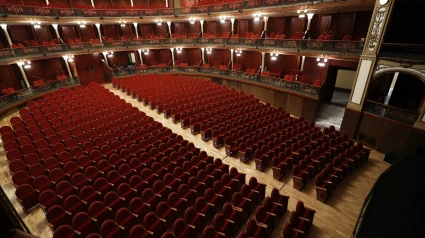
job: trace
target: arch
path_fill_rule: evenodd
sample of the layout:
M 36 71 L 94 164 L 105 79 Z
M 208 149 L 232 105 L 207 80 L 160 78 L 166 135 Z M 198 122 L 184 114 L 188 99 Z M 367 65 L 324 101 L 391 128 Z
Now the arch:
M 405 68 L 397 66 L 379 65 L 375 68 L 375 69 L 373 73 L 372 80 L 374 80 L 380 76 L 386 73 L 398 72 L 403 73 L 409 74 L 414 76 L 420 79 L 425 85 L 425 70 L 422 70 L 410 68 Z

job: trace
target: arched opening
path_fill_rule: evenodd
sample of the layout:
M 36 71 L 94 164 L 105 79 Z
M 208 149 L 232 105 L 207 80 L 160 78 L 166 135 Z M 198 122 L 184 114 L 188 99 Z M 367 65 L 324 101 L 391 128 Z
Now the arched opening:
M 371 113 L 404 123 L 413 124 L 416 120 L 425 98 L 425 82 L 415 75 L 404 72 L 391 71 L 393 72 L 386 72 L 375 77 L 371 82 L 365 104 L 365 110 Z

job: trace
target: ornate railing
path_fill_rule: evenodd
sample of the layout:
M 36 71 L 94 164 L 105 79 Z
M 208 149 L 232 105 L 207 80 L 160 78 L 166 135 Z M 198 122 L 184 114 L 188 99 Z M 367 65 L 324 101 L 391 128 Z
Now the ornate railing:
M 379 54 L 380 57 L 397 58 L 403 58 L 421 60 L 425 60 L 425 45 L 417 45 L 401 44 L 385 43 L 381 46 Z
M 33 97 L 47 93 L 60 88 L 67 87 L 80 84 L 79 79 L 75 77 L 71 77 L 64 80 L 59 80 L 53 81 L 36 86 L 31 87 L 14 92 L 0 97 L 0 114 L 4 110 L 12 106 L 20 104 L 20 102 L 24 102 L 28 99 Z
M 352 55 L 356 56 L 360 55 L 363 47 L 362 42 L 354 41 L 328 41 L 306 40 L 286 40 L 266 39 L 234 38 L 160 38 L 156 39 L 150 39 L 134 40 L 94 42 L 95 43 L 86 42 L 78 44 L 63 44 L 44 46 L 28 46 L 23 48 L 5 49 L 0 49 L 0 62 L 5 61 L 23 58 L 46 56 L 55 56 L 70 53 L 77 53 L 100 52 L 108 50 L 133 50 L 143 48 L 156 48 L 176 46 L 189 47 L 220 47 L 237 48 L 278 50 L 298 52 L 325 52 L 328 54 L 336 53 L 340 55 Z
M 364 111 L 382 117 L 395 121 L 405 124 L 412 125 L 416 122 L 419 114 L 418 112 L 412 111 L 407 110 L 390 106 L 367 100 L 365 103 L 364 107 Z
M 294 92 L 304 94 L 309 96 L 318 97 L 320 91 L 320 87 L 312 86 L 314 85 L 305 84 L 295 81 L 289 81 L 278 78 L 262 76 L 255 74 L 249 74 L 241 71 L 225 70 L 214 68 L 192 67 L 173 66 L 169 67 L 149 67 L 141 69 L 139 68 L 127 68 L 124 70 L 114 70 L 114 76 L 123 76 L 140 73 L 141 74 L 164 73 L 180 73 L 197 74 L 208 75 L 212 77 L 217 76 L 228 78 L 231 80 L 236 79 L 248 82 L 251 82 L 262 85 L 265 85 L 276 88 Z
M 136 8 L 120 9 L 109 9 L 89 8 L 85 9 L 79 8 L 65 8 L 32 6 L 28 6 L 8 4 L 0 5 L 0 11 L 2 15 L 13 15 L 38 16 L 69 17 L 139 17 L 172 16 L 198 14 L 206 14 L 247 10 L 253 10 L 268 7 L 284 7 L 288 5 L 310 2 L 309 0 L 243 0 L 238 2 L 224 3 L 212 5 L 200 6 L 194 6 L 187 8 L 162 8 L 140 9 Z M 323 0 L 320 2 L 330 2 L 334 0 Z

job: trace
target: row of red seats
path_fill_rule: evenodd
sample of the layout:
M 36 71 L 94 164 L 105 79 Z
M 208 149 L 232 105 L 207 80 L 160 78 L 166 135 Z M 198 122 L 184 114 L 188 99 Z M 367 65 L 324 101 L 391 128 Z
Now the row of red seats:
M 198 6 L 203 6 L 210 5 L 221 4 L 230 3 L 239 2 L 243 2 L 243 0 L 200 0 L 197 5 Z
M 187 183 L 191 190 L 204 197 L 197 198 L 209 202 L 219 194 L 225 194 L 227 189 L 220 184 L 238 187 L 245 183 L 244 175 L 239 173 L 233 167 L 229 174 L 223 172 L 229 169 L 218 160 L 211 164 L 212 158 L 194 148 L 203 159 L 199 160 L 190 155 L 184 156 L 191 143 L 180 141 L 185 147 L 179 147 L 180 157 L 191 158 L 191 162 L 185 161 L 182 167 L 187 167 L 184 171 L 195 171 L 196 177 L 190 172 L 177 172 L 182 170 L 164 157 L 161 160 L 161 166 L 153 167 L 159 164 L 155 145 L 161 148 L 159 140 L 164 138 L 160 124 L 156 123 L 144 129 L 142 124 L 146 125 L 146 120 L 141 120 L 138 125 L 134 120 L 140 116 L 147 118 L 144 114 L 132 109 L 130 105 L 111 95 L 92 93 L 96 96 L 105 99 L 105 104 L 97 103 L 87 97 L 78 94 L 73 97 L 56 96 L 38 101 L 38 104 L 29 103 L 29 110 L 21 109 L 22 119 L 15 117 L 11 119 L 13 130 L 8 126 L 0 129 L 8 155 L 11 171 L 14 171 L 14 182 L 21 183 L 17 190 L 17 196 L 26 208 L 39 201 L 46 212 L 47 219 L 56 230 L 54 237 L 74 234 L 74 230 L 85 235 L 99 231 L 104 237 L 113 232 L 121 233 L 119 229 L 110 229 L 119 225 L 130 229 L 124 229 L 128 236 L 134 228 L 138 232 L 162 233 L 166 230 L 156 225 L 162 211 L 146 214 L 144 226 L 136 225 L 140 223 L 131 211 L 130 203 L 149 204 L 149 200 L 160 195 L 167 198 L 167 203 L 162 201 L 156 205 L 166 210 L 173 210 L 173 198 L 181 201 L 186 194 L 182 192 L 186 185 L 182 183 L 177 190 L 171 190 L 179 180 L 171 173 L 163 174 L 174 167 L 173 173 L 181 178 L 191 175 Z M 147 159 L 145 150 L 132 151 L 133 156 L 122 154 L 128 147 L 133 148 L 136 144 L 125 140 L 126 134 L 136 140 L 144 133 L 150 132 L 158 138 L 147 137 L 153 143 Z M 99 211 L 108 211 L 110 206 L 113 214 L 102 223 L 98 222 L 102 218 L 93 216 L 100 214 L 89 210 L 92 206 Z M 258 194 L 246 191 L 262 186 L 251 179 L 249 189 L 246 184 L 241 191 L 245 194 Z M 175 222 L 176 231 L 172 234 L 178 236 L 183 231 L 176 229 L 185 225 L 181 219 Z M 106 160 L 104 156 L 109 154 L 109 159 L 116 153 L 120 154 L 120 162 Z M 117 101 L 122 103 L 121 112 L 104 104 L 114 105 Z M 87 103 L 93 107 L 86 107 L 93 115 L 89 115 L 80 111 Z M 136 161 L 138 152 L 145 163 L 131 164 L 131 161 Z M 91 153 L 98 150 L 102 151 L 100 158 L 92 158 Z M 172 137 L 176 140 L 178 136 L 171 136 L 169 130 L 167 143 L 172 144 Z M 125 124 L 117 123 L 117 116 L 128 122 Z M 28 177 L 16 176 L 28 171 L 32 175 Z M 117 124 L 109 127 L 106 117 Z M 36 200 L 37 192 L 33 192 L 32 184 L 40 192 Z M 66 159 L 61 160 L 59 154 L 67 154 Z M 128 129 L 139 128 L 139 133 Z M 81 99 L 79 103 L 73 102 L 77 97 Z M 143 167 L 151 163 L 151 169 Z M 196 219 L 184 221 L 188 224 Z M 214 219 L 219 223 L 221 216 Z M 265 185 L 261 191 L 264 197 Z M 20 157 L 12 151 L 21 153 Z M 229 203 L 227 210 L 233 208 Z M 169 154 L 162 150 L 167 155 L 171 156 L 174 151 Z M 138 221 L 129 224 L 129 220 Z M 164 182 L 157 179 L 164 177 Z M 107 130 L 101 129 L 104 124 Z M 103 149 L 105 145 L 111 149 Z M 220 229 L 217 224 L 213 228 Z M 144 139 L 139 139 L 141 145 Z M 46 150 L 53 152 L 45 154 Z M 41 165 L 42 159 L 45 165 Z

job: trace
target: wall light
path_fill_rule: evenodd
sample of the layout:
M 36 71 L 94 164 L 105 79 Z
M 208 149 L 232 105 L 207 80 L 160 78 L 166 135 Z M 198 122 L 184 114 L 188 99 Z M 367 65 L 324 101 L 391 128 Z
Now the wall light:
M 37 21 L 34 19 L 31 20 L 31 24 L 32 24 L 34 28 L 41 28 L 41 23 Z
M 124 27 L 126 25 L 126 21 L 122 19 L 120 19 L 119 23 L 121 27 Z
M 193 18 L 189 18 L 189 20 L 190 24 L 194 24 L 196 20 Z
M 176 50 L 176 51 L 179 55 L 182 51 L 182 47 L 177 47 Z
M 254 21 L 259 21 L 261 17 L 261 13 L 256 13 L 252 15 L 254 16 Z
M 241 56 L 242 52 L 242 50 L 240 49 L 236 50 L 235 51 L 237 57 Z
M 210 48 L 206 48 L 206 52 L 207 54 L 211 54 L 212 53 L 212 49 Z
M 320 55 L 322 56 L 317 58 L 318 66 L 323 67 L 326 65 L 324 64 L 328 62 L 328 58 L 327 54 L 326 56 Z
M 227 16 L 220 16 L 220 23 L 225 23 L 226 17 Z
M 85 28 L 86 26 L 86 22 L 84 21 L 78 21 L 77 23 L 81 28 Z
M 307 7 L 308 6 L 304 6 L 299 10 L 296 12 L 299 14 L 299 18 L 303 18 L 307 15 L 304 15 L 308 12 Z
M 272 60 L 276 60 L 279 54 L 277 53 L 279 52 L 272 52 L 274 53 L 270 53 L 271 59 Z
M 158 19 L 154 22 L 156 22 L 158 26 L 162 25 L 163 20 L 159 19 Z
M 20 60 L 17 64 L 19 65 L 24 67 L 23 68 L 27 69 L 31 68 L 31 61 L 23 60 L 21 62 Z
M 145 55 L 148 55 L 149 53 L 149 49 L 145 48 L 141 50 Z

